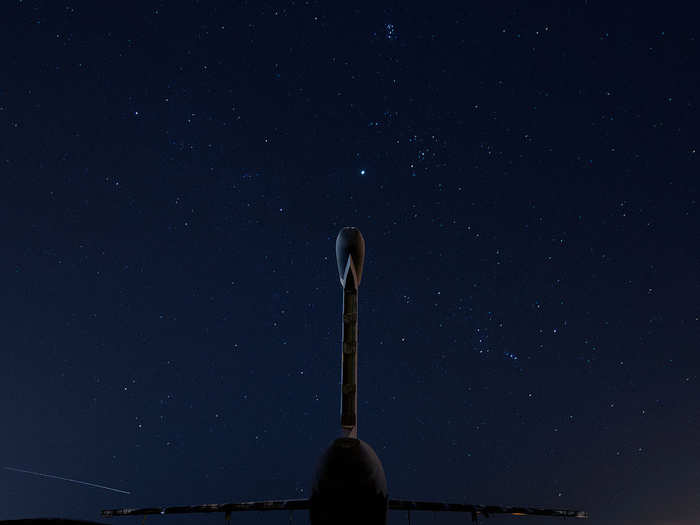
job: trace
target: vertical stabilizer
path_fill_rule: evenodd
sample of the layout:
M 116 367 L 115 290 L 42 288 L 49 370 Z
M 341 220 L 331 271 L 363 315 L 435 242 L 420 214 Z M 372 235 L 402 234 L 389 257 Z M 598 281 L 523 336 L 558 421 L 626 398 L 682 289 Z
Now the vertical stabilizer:
M 347 227 L 341 230 L 336 241 L 336 254 L 340 281 L 343 288 L 343 320 L 341 374 L 341 429 L 343 437 L 357 438 L 358 409 L 357 396 L 358 365 L 357 354 L 358 328 L 358 290 L 361 279 L 364 259 L 365 245 L 362 235 L 357 228 Z

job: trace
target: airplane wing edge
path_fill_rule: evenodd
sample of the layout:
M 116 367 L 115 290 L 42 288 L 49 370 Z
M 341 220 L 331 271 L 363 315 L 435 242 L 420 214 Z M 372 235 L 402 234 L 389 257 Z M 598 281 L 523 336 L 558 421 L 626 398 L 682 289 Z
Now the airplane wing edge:
M 185 506 L 134 508 L 109 509 L 101 511 L 101 516 L 106 517 L 144 515 L 158 514 L 162 515 L 169 514 L 202 513 L 224 512 L 225 513 L 245 511 L 299 510 L 310 509 L 310 499 L 289 499 L 287 500 L 271 500 L 217 504 L 209 504 Z
M 387 506 L 391 510 L 408 510 L 427 511 L 468 512 L 474 514 L 480 514 L 487 516 L 494 514 L 508 514 L 516 516 L 534 515 L 535 516 L 547 516 L 567 518 L 589 518 L 588 513 L 584 511 L 565 509 L 551 509 L 527 507 L 517 507 L 467 504 L 425 501 L 408 500 L 390 499 Z

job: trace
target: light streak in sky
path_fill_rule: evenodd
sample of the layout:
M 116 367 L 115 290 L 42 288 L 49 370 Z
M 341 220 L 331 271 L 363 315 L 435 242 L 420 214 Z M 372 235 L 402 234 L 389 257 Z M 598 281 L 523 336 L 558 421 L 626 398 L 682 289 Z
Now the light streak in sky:
M 16 472 L 25 473 L 48 478 L 61 480 L 70 482 L 108 490 L 120 493 L 127 494 L 131 494 L 131 492 L 106 486 L 89 482 L 76 480 L 59 476 L 48 474 L 40 473 L 32 471 L 6 466 L 5 465 L 4 469 Z

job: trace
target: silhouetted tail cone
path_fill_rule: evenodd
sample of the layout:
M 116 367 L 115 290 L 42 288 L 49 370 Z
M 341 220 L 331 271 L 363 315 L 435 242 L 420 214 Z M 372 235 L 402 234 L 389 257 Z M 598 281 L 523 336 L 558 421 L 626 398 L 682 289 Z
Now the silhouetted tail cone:
M 340 525 L 385 525 L 388 500 L 387 483 L 383 467 L 377 455 L 367 443 L 355 438 L 337 438 L 320 458 L 313 480 L 311 500 L 311 525 L 327 524 Z
M 336 240 L 336 254 L 339 276 L 342 284 L 345 286 L 345 278 L 347 269 L 348 257 L 351 257 L 355 272 L 356 278 L 356 285 L 359 286 L 361 280 L 365 251 L 365 241 L 359 229 L 354 227 L 345 227 L 340 231 Z

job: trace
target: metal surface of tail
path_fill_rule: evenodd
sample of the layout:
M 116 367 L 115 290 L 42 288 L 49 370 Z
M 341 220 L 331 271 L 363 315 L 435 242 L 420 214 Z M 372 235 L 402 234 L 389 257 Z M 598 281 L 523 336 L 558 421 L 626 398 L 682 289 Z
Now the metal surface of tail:
M 357 400 L 358 366 L 357 352 L 358 340 L 358 291 L 363 269 L 365 245 L 362 235 L 357 228 L 348 227 L 341 230 L 336 241 L 336 255 L 340 280 L 343 290 L 343 315 L 341 373 L 341 432 L 343 437 L 358 438 L 358 404 Z

